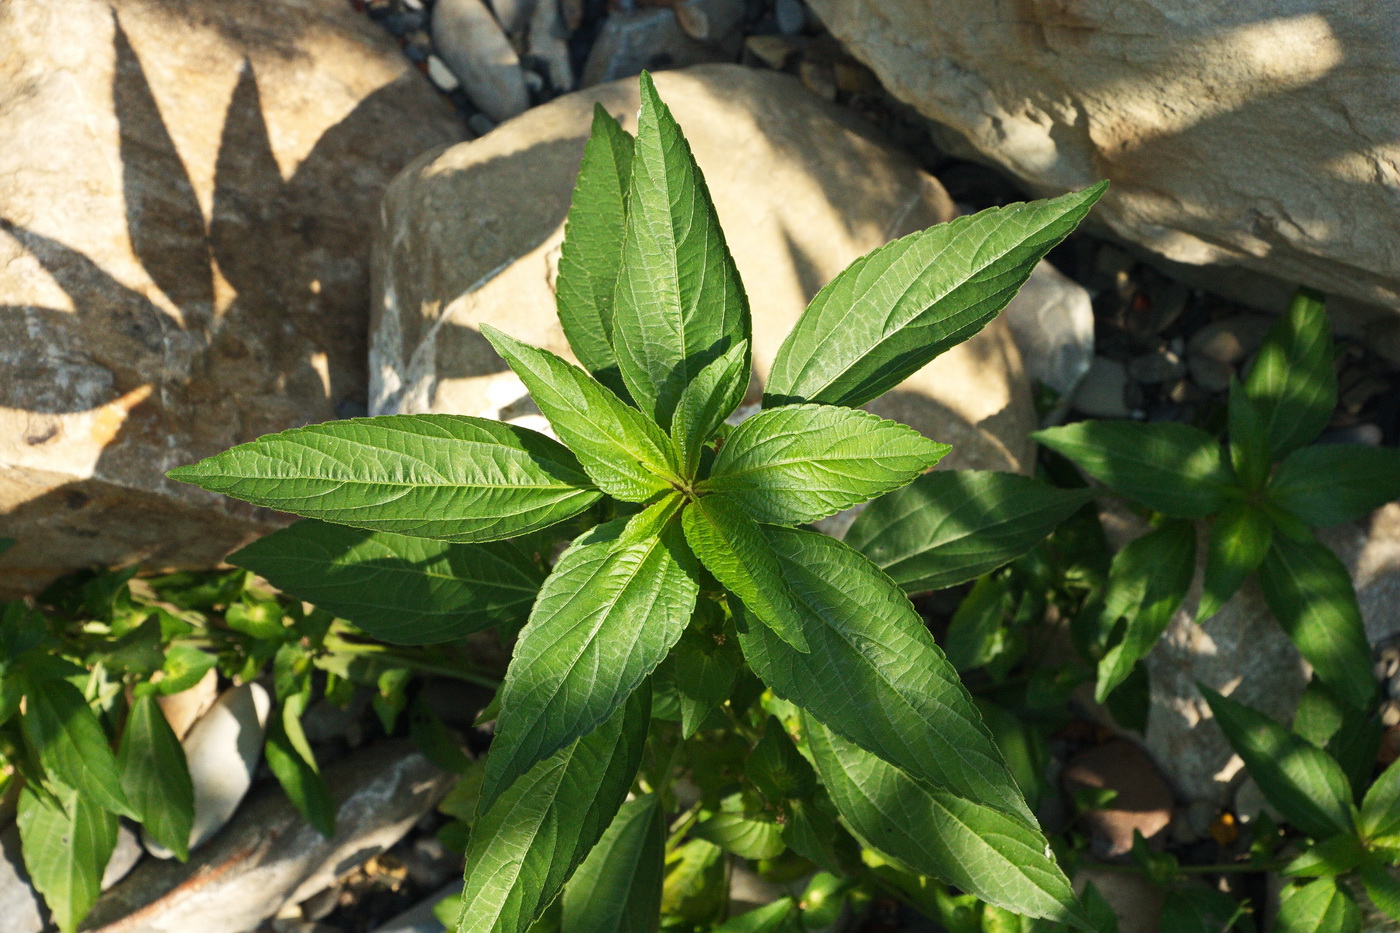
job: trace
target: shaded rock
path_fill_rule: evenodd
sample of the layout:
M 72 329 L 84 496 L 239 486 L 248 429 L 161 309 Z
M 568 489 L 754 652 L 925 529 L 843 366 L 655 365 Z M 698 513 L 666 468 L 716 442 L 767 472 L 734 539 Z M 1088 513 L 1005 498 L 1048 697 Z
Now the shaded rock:
M 690 37 L 703 41 L 713 42 L 730 37 L 739 29 L 745 17 L 747 4 L 744 0 L 678 0 L 672 6 L 680 26 Z
M 1199 357 L 1225 364 L 1240 364 L 1259 348 L 1275 320 L 1265 315 L 1255 314 L 1239 314 L 1209 324 L 1194 333 L 1187 344 L 1187 354 L 1192 357 Z
M 1073 396 L 1073 406 L 1090 417 L 1109 418 L 1126 418 L 1130 413 L 1125 401 L 1128 382 L 1126 368 L 1121 362 L 1097 355 L 1083 376 Z
M 534 13 L 538 10 L 539 6 L 557 6 L 557 0 L 491 0 L 490 7 L 501 27 L 509 35 L 513 37 L 523 34 Z
M 1025 362 L 1027 373 L 1032 379 L 1052 388 L 1062 396 L 1069 396 L 1089 369 L 1094 353 L 1094 329 L 1092 301 L 1085 288 L 1062 274 L 1047 262 L 1041 262 L 1003 313 Z
M 678 68 L 722 59 L 713 47 L 688 35 L 671 9 L 658 7 L 611 13 L 604 22 L 583 69 L 580 85 L 585 88 L 639 74 L 644 69 Z
M 6 0 L 0 7 L 0 217 L 0 533 L 19 542 L 0 559 L 0 597 L 37 588 L 60 573 L 92 565 L 210 566 L 239 544 L 283 524 L 275 514 L 164 479 L 165 471 L 267 433 L 333 417 L 342 401 L 363 402 L 369 228 L 385 183 L 426 148 L 463 138 L 452 108 L 404 60 L 391 36 L 341 0 L 193 0 L 181 4 L 143 0 Z
M 18 827 L 12 824 L 0 830 L 0 918 L 3 922 L 4 933 L 40 933 L 45 927 L 48 913 L 41 898 L 32 886 L 23 862 Z
M 1361 0 L 1306 0 L 1283 7 L 1269 0 L 1220 5 L 1184 0 L 1082 0 L 1073 4 L 1036 0 L 992 6 L 972 0 L 812 0 L 811 7 L 852 53 L 872 67 L 894 94 L 955 133 L 965 149 L 1005 167 L 1038 192 L 1061 192 L 1106 177 L 1114 184 L 1094 214 L 1118 234 L 1178 263 L 1235 265 L 1391 309 L 1400 307 L 1400 244 L 1392 234 L 1400 191 L 1400 7 Z
M 157 702 L 170 727 L 177 737 L 183 739 L 196 722 L 208 712 L 218 698 L 218 672 L 212 668 L 199 682 L 189 689 L 173 694 L 157 696 Z
M 434 7 L 432 21 L 433 43 L 439 54 L 459 80 L 473 103 L 497 122 L 511 118 L 529 107 L 530 101 L 519 59 L 505 32 L 483 0 L 440 0 Z
M 190 838 L 190 850 L 195 850 L 221 829 L 233 815 L 251 786 L 257 764 L 260 759 L 267 720 L 272 703 L 267 691 L 258 683 L 249 683 L 225 691 L 206 714 L 191 729 L 182 742 L 194 790 L 194 817 Z M 169 859 L 175 854 L 143 833 L 143 841 L 147 850 L 158 858 Z
M 243 933 L 277 913 L 284 904 L 301 902 L 395 842 L 446 793 L 452 779 L 403 742 L 392 742 L 365 749 L 326 767 L 324 774 L 337 805 L 337 832 L 328 841 L 302 819 L 278 787 L 270 785 L 252 798 L 229 828 L 184 864 L 172 861 L 146 861 L 100 899 L 83 928 L 113 933 Z
M 1092 884 L 1118 917 L 1120 933 L 1157 933 L 1164 904 L 1165 888 L 1152 882 L 1141 874 L 1116 871 L 1084 862 L 1074 873 L 1072 881 L 1075 892 L 1080 894 L 1088 884 Z
M 1132 849 L 1135 831 L 1150 841 L 1168 827 L 1171 820 L 1173 800 L 1171 791 L 1153 763 L 1137 744 L 1126 740 L 1115 740 L 1077 754 L 1066 763 L 1060 779 L 1068 792 L 1080 789 L 1111 790 L 1117 794 L 1105 807 L 1087 812 L 1083 818 L 1091 833 L 1091 847 L 1095 855 L 1104 858 L 1117 858 L 1127 855 Z
M 438 902 L 448 897 L 461 896 L 462 884 L 459 880 L 436 891 L 420 903 L 394 917 L 384 924 L 376 928 L 372 933 L 443 933 L 445 928 L 435 915 L 434 909 Z
M 570 32 L 563 19 L 559 4 L 550 0 L 546 0 L 536 6 L 531 20 L 528 41 L 528 52 L 544 64 L 550 84 L 555 91 L 566 92 L 574 89 L 576 82 L 571 55 L 568 44 Z
M 116 845 L 105 869 L 101 882 L 101 889 L 105 891 L 119 882 L 133 869 L 145 853 L 139 835 L 124 821 L 119 827 Z
M 807 27 L 809 14 L 806 5 L 800 0 L 777 0 L 774 7 L 776 22 L 780 32 L 785 35 L 795 35 L 801 32 Z
M 1178 355 L 1164 347 L 1149 353 L 1139 356 L 1130 361 L 1127 368 L 1128 376 L 1138 383 L 1152 385 L 1176 381 L 1186 374 L 1186 367 Z

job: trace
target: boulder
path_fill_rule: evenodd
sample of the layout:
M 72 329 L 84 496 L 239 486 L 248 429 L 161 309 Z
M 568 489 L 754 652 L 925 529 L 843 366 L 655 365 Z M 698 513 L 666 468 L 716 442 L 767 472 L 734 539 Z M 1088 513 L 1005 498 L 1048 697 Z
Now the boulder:
M 1227 4 L 1177 0 L 813 0 L 810 5 L 850 51 L 873 69 L 892 93 L 947 129 L 960 148 L 1007 168 L 1036 192 L 1057 193 L 1107 177 L 1113 184 L 1095 213 L 1118 234 L 1176 263 L 1240 267 L 1393 310 L 1400 309 L 1400 243 L 1392 233 L 1400 204 L 1400 5 L 1363 0 L 1244 0 Z
M 528 112 L 478 140 L 425 156 L 405 171 L 386 192 L 374 256 L 370 407 L 373 413 L 439 411 L 491 417 L 531 417 L 523 387 L 478 333 L 479 324 L 490 323 L 521 339 L 567 355 L 569 350 L 556 317 L 553 285 L 568 204 L 596 100 L 634 131 L 640 98 L 635 78 L 570 94 Z M 952 218 L 955 208 L 938 182 L 876 140 L 851 116 L 816 99 L 791 77 L 728 65 L 711 65 L 656 74 L 658 88 L 682 126 L 705 176 L 753 308 L 755 369 L 763 378 L 782 339 L 816 291 L 856 258 L 890 239 Z M 954 446 L 944 464 L 963 468 L 1018 470 L 1030 463 L 1034 416 L 1020 358 L 1008 328 L 999 319 L 975 338 L 940 357 L 869 408 Z
M 388 180 L 424 149 L 463 138 L 453 110 L 406 61 L 389 36 L 341 0 L 67 0 L 8 0 L 0 6 L 0 259 L 0 536 L 19 541 L 0 561 L 0 596 L 35 588 L 58 573 L 95 564 L 206 565 L 279 522 L 277 516 L 165 480 L 163 472 L 261 434 L 364 410 L 369 244 L 374 208 Z

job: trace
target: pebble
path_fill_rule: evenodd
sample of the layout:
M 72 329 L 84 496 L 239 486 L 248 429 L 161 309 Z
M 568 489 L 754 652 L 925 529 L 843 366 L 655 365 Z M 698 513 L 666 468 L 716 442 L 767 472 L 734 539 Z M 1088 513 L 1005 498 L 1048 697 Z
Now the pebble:
M 828 101 L 836 101 L 838 90 L 834 69 L 829 62 L 810 60 L 803 60 L 799 67 L 799 77 L 808 90 L 817 96 Z
M 1074 393 L 1074 406 L 1089 417 L 1118 418 L 1128 417 L 1131 413 L 1125 403 L 1125 391 L 1128 383 L 1126 368 L 1122 363 L 1100 356 L 1095 356 Z
M 193 726 L 182 742 L 194 789 L 194 820 L 191 832 L 190 850 L 194 851 L 227 823 L 248 791 L 261 753 L 267 720 L 272 704 L 267 691 L 258 683 L 249 683 L 225 691 L 206 715 Z M 158 844 L 143 833 L 143 842 L 148 852 L 160 859 L 173 859 L 173 852 Z
M 564 21 L 558 4 L 552 0 L 536 5 L 529 30 L 528 49 L 530 55 L 543 64 L 553 89 L 561 93 L 573 90 L 576 84 L 571 55 L 568 46 L 569 30 Z
M 531 104 L 517 54 L 495 17 L 481 0 L 438 0 L 432 14 L 433 45 L 460 82 L 474 104 L 499 123 L 526 110 Z
M 137 833 L 123 821 L 119 826 L 117 841 L 101 880 L 101 890 L 105 891 L 123 879 L 136 865 L 145 853 Z
M 1044 261 L 1037 265 L 1020 291 L 1001 314 L 1010 327 L 1027 372 L 1031 379 L 1053 389 L 1063 397 L 1071 396 L 1089 369 L 1094 357 L 1094 326 L 1092 300 L 1087 290 Z
M 761 63 L 772 69 L 781 71 L 801 52 L 803 45 L 802 40 L 793 37 L 778 35 L 752 35 L 745 40 L 745 57 L 748 64 Z
M 1176 381 L 1186 374 L 1187 368 L 1178 355 L 1165 347 L 1137 357 L 1130 361 L 1127 368 L 1128 376 L 1140 384 L 1153 385 Z
M 796 35 L 804 31 L 808 22 L 808 12 L 802 0 L 777 0 L 775 7 L 775 15 L 779 31 L 785 35 Z
M 1246 313 L 1236 315 L 1208 324 L 1192 335 L 1187 345 L 1188 356 L 1208 359 L 1227 364 L 1239 364 L 1258 349 L 1268 331 L 1274 323 L 1274 319 L 1266 315 L 1254 313 Z
M 733 34 L 743 23 L 747 9 L 745 0 L 680 0 L 672 5 L 679 24 L 688 35 L 697 40 L 714 42 Z
M 674 12 L 667 8 L 648 8 L 625 12 L 614 12 L 605 20 L 584 67 L 581 80 L 581 87 L 588 87 L 639 74 L 641 70 L 661 66 L 674 68 L 718 59 L 717 53 L 708 45 L 692 38 L 681 27 Z
M 461 84 L 457 77 L 441 58 L 435 54 L 430 54 L 427 59 L 428 76 L 441 91 L 449 93 L 459 88 Z
M 558 5 L 552 0 L 544 0 L 543 4 L 535 0 L 490 0 L 491 7 L 499 24 L 510 37 L 515 38 L 522 36 L 538 5 Z
M 22 860 L 18 827 L 12 824 L 0 831 L 0 928 L 6 933 L 40 933 L 44 929 L 46 912 L 38 895 L 31 885 Z
M 1110 789 L 1117 792 L 1116 798 L 1105 807 L 1084 814 L 1082 818 L 1091 831 L 1091 849 L 1102 858 L 1120 858 L 1131 852 L 1135 831 L 1150 841 L 1171 823 L 1173 800 L 1169 787 L 1145 752 L 1135 743 L 1120 738 L 1077 754 L 1066 763 L 1061 780 L 1067 791 L 1078 789 Z
M 1196 384 L 1210 392 L 1221 392 L 1228 389 L 1231 378 L 1235 373 L 1235 368 L 1231 363 L 1212 358 L 1208 356 L 1192 355 L 1188 357 L 1188 367 L 1192 378 Z
M 1383 443 L 1383 432 L 1378 425 L 1364 423 L 1328 431 L 1320 435 L 1315 443 L 1322 444 L 1358 444 L 1366 446 L 1377 447 Z

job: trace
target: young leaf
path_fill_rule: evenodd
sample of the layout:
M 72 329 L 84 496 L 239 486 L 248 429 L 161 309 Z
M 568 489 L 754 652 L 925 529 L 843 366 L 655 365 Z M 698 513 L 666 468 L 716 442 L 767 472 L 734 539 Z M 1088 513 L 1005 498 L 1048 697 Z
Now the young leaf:
M 1084 471 L 1117 492 L 1174 518 L 1202 518 L 1218 512 L 1226 504 L 1230 478 L 1222 462 L 1220 445 L 1202 430 L 1179 422 L 1084 421 L 1070 425 L 1042 430 L 1032 435 L 1039 442 L 1074 461 Z
M 420 645 L 451 641 L 498 624 L 511 624 L 525 617 L 545 577 L 539 565 L 515 543 L 457 544 L 305 520 L 253 542 L 228 557 L 229 562 L 259 574 L 279 589 L 349 621 L 375 638 L 401 645 Z
M 730 697 L 738 671 L 742 666 L 742 656 L 735 638 L 725 631 L 723 611 L 713 599 L 702 598 L 697 601 L 695 613 L 689 626 L 665 662 L 668 675 L 681 695 L 682 735 L 684 739 L 694 736 L 705 716 Z
M 1366 858 L 1366 851 L 1359 839 L 1352 834 L 1338 834 L 1306 849 L 1283 868 L 1280 873 L 1287 877 L 1331 877 L 1345 873 L 1358 867 Z
M 785 933 L 794 929 L 793 922 L 798 907 L 791 897 L 784 897 L 734 917 L 712 929 L 712 933 Z
M 549 420 L 557 436 L 572 450 L 596 485 L 611 496 L 628 501 L 643 502 L 672 489 L 678 473 L 667 435 L 642 413 L 621 401 L 614 393 L 582 371 L 553 354 L 517 340 L 488 325 L 482 325 L 482 332 L 525 384 L 533 400 Z
M 121 773 L 101 724 L 78 689 L 64 679 L 30 676 L 25 678 L 26 711 L 21 720 L 26 744 L 48 774 L 77 791 L 86 801 L 120 815 L 138 819 L 140 815 L 131 805 L 122 788 Z
M 681 130 L 658 95 L 649 74 L 640 75 L 642 103 L 632 165 L 623 256 L 614 296 L 614 343 L 623 379 L 635 400 L 661 427 L 669 430 L 673 412 L 684 389 L 707 364 L 751 335 L 748 300 L 721 230 L 705 182 Z
M 516 778 L 606 720 L 663 660 L 689 623 L 698 590 L 693 562 L 674 514 L 674 503 L 668 499 L 626 521 L 597 526 L 565 551 L 543 588 L 518 641 L 501 690 L 496 735 L 487 759 L 482 807 L 489 807 Z
M 649 794 L 624 803 L 612 823 L 565 887 L 562 902 L 562 929 L 606 933 L 654 933 L 659 926 L 665 847 L 665 820 L 656 795 Z
M 57 800 L 42 798 L 27 786 L 19 795 L 17 819 L 24 862 L 34 886 L 39 890 L 62 933 L 74 932 L 98 897 L 103 874 L 117 840 L 118 819 L 86 794 L 64 788 L 57 789 Z
M 1393 876 L 1384 864 L 1372 857 L 1365 860 L 1360 867 L 1360 876 L 1367 895 L 1375 907 L 1393 920 L 1400 920 L 1400 881 Z
M 1110 648 L 1098 664 L 1095 698 L 1100 703 L 1128 677 L 1134 664 L 1145 657 L 1158 640 L 1184 599 L 1195 572 L 1196 537 L 1193 524 L 1185 521 L 1173 521 L 1131 542 L 1113 560 L 1105 602 L 1103 620 L 1112 626 L 1120 618 L 1127 619 L 1122 640 Z
M 467 543 L 498 540 L 517 536 L 563 521 L 600 498 L 568 448 L 538 433 L 488 419 L 449 415 L 397 415 L 329 422 L 266 436 L 169 473 L 171 478 L 281 511 L 368 529 Z
M 187 857 L 194 812 L 194 792 L 185 756 L 178 739 L 161 711 L 154 694 L 135 697 L 123 733 L 118 756 L 122 785 L 128 798 L 139 813 L 145 831 L 155 842 L 174 853 L 183 862 Z
M 1358 709 L 1364 709 L 1373 699 L 1377 687 L 1370 663 L 1370 650 L 1348 570 L 1332 552 L 1313 538 L 1301 543 L 1278 533 L 1257 575 L 1267 606 L 1306 660 L 1313 665 L 1316 676 Z
M 620 395 L 627 391 L 622 383 L 613 346 L 612 298 L 621 261 L 626 221 L 626 195 L 630 182 L 634 140 L 599 104 L 595 104 L 591 134 L 585 148 L 565 228 L 565 235 L 559 259 L 556 293 L 558 315 L 568 341 L 578 359 L 598 380 Z
M 720 812 L 697 824 L 691 831 L 692 836 L 709 841 L 726 851 L 747 859 L 775 858 L 785 850 L 781 827 L 775 822 L 735 812 Z
M 1232 376 L 1230 382 L 1228 408 L 1228 446 L 1232 464 L 1237 478 L 1245 489 L 1255 491 L 1262 489 L 1268 481 L 1272 461 L 1266 429 L 1254 405 L 1237 379 Z
M 331 839 L 335 832 L 336 808 L 328 787 L 321 775 L 313 752 L 302 728 L 300 719 L 309 698 L 308 690 L 286 698 L 278 714 L 270 717 L 265 748 L 266 760 L 274 775 L 300 814 L 325 838 Z
M 1359 933 L 1361 926 L 1360 908 L 1351 895 L 1331 878 L 1324 878 L 1306 885 L 1285 890 L 1275 924 L 1275 933 Z
M 1354 808 L 1347 779 L 1335 761 L 1323 751 L 1265 716 L 1204 686 L 1199 686 L 1231 746 L 1240 756 L 1265 797 L 1298 829 L 1318 839 L 1352 831 Z
M 466 883 L 456 933 L 525 933 L 553 899 L 612 822 L 630 788 L 640 764 L 650 716 L 650 689 L 644 685 L 594 730 L 535 765 L 480 814 L 473 827 L 466 856 Z
M 1034 822 L 973 802 L 942 789 L 932 789 L 827 729 L 807 714 L 803 724 L 819 773 L 848 827 L 870 846 L 893 857 L 919 873 L 941 879 L 992 904 L 1030 916 L 1074 923 L 1081 917 L 1068 881 L 1052 857 L 1047 841 Z
M 802 610 L 803 633 L 812 649 L 807 655 L 797 652 L 762 625 L 750 624 L 740 634 L 741 646 L 755 673 L 782 697 L 808 710 L 816 719 L 924 782 L 1028 820 L 1031 814 L 971 698 L 911 604 L 895 584 L 861 556 L 835 539 L 805 531 L 765 526 L 765 532 Z
M 1260 349 L 1245 382 L 1246 392 L 1259 414 L 1267 435 L 1273 460 L 1279 459 L 1313 440 L 1326 426 L 1336 406 L 1337 388 L 1330 329 L 1322 294 L 1304 287 L 1296 293 L 1288 309 L 1273 326 Z
M 771 716 L 765 721 L 763 734 L 746 761 L 746 771 L 749 778 L 768 798 L 775 800 L 808 798 L 815 790 L 815 777 L 811 766 L 798 750 L 778 719 Z
M 818 293 L 779 348 L 766 386 L 765 405 L 770 407 L 804 401 L 857 407 L 888 391 L 940 354 L 978 333 L 1007 305 L 1027 279 L 1037 262 L 1079 224 L 1107 187 L 1103 182 L 1058 198 L 995 208 L 941 224 L 882 246 L 855 261 Z
M 1269 551 L 1273 538 L 1273 526 L 1266 514 L 1247 502 L 1231 502 L 1217 515 L 1211 527 L 1207 548 L 1203 590 L 1196 617 L 1198 623 L 1210 618 L 1231 598 L 1252 572 L 1256 571 Z
M 1359 827 L 1362 834 L 1366 839 L 1400 834 L 1400 760 L 1388 766 L 1367 791 L 1362 805 Z
M 757 522 L 791 525 L 817 520 L 903 486 L 937 463 L 950 447 L 930 440 L 909 427 L 860 410 L 824 405 L 794 405 L 760 412 L 739 425 L 726 440 L 708 478 L 699 487 L 704 491 L 726 493 Z
M 709 571 L 744 603 L 751 614 L 800 652 L 809 651 L 799 617 L 801 612 L 779 567 L 778 560 L 760 526 L 730 498 L 721 494 L 713 494 L 689 503 L 682 516 L 685 538 L 695 554 Z
M 866 556 L 909 592 L 944 588 L 974 579 L 1027 552 L 1093 495 L 1088 489 L 1059 489 L 1029 477 L 1006 473 L 956 470 L 926 473 L 908 486 L 874 501 L 856 519 L 843 540 Z
M 734 345 L 721 356 L 704 367 L 684 390 L 677 405 L 673 420 L 671 433 L 683 475 L 688 478 L 694 477 L 700 464 L 703 445 L 710 440 L 729 415 L 733 413 L 743 399 L 749 383 L 749 343 L 745 340 Z
M 1327 527 L 1360 518 L 1383 505 L 1400 497 L 1400 449 L 1353 444 L 1307 446 L 1289 454 L 1280 467 L 1268 489 L 1269 498 L 1313 527 Z

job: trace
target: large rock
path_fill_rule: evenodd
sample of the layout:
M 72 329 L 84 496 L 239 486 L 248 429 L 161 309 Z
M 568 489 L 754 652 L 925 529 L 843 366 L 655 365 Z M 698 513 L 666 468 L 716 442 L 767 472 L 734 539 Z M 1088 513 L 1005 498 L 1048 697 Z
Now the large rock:
M 634 130 L 639 103 L 637 81 L 628 79 L 559 98 L 503 125 L 481 139 L 424 157 L 403 173 L 386 192 L 374 263 L 374 316 L 371 341 L 371 409 L 374 413 L 444 411 L 493 417 L 527 413 L 523 388 L 477 331 L 483 321 L 562 354 L 568 349 L 556 317 L 553 287 L 564 220 L 595 100 Z M 942 187 L 908 160 L 883 147 L 846 114 L 818 100 L 787 76 L 716 64 L 658 74 L 656 84 L 682 126 L 703 170 L 753 307 L 754 361 L 760 377 L 766 374 L 781 340 L 816 290 L 857 257 L 894 237 L 947 220 L 955 210 Z M 1008 331 L 998 320 L 974 339 L 942 356 L 869 408 L 952 444 L 949 466 L 1015 470 L 1029 463 L 1033 414 L 1019 356 Z
M 1237 265 L 1365 302 L 1400 309 L 1400 241 L 1392 234 L 1400 207 L 1400 4 L 1367 0 L 1241 0 L 1233 3 L 1163 0 L 810 0 L 825 23 L 896 95 L 955 132 L 981 156 L 999 163 L 1039 192 L 1060 192 L 1106 177 L 1114 183 L 1095 213 L 1119 234 L 1177 262 Z
M 0 592 L 32 588 L 61 570 L 142 560 L 153 565 L 207 565 L 277 521 L 274 516 L 164 480 L 163 471 L 265 433 L 364 409 L 369 243 L 374 208 L 388 180 L 424 149 L 462 138 L 453 113 L 381 30 L 339 0 L 65 0 L 8 0 L 0 5 L 0 273 L 0 535 L 20 542 L 0 560 Z

